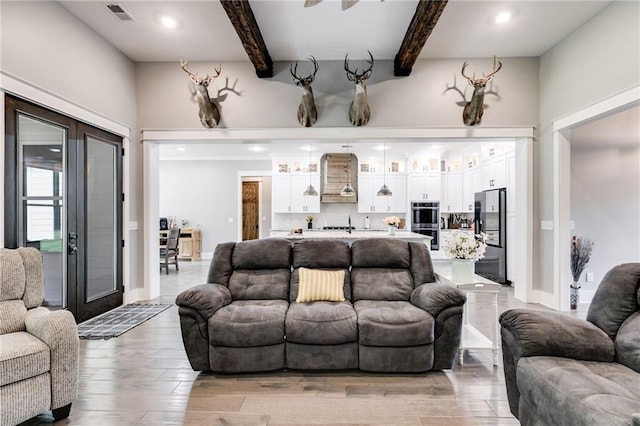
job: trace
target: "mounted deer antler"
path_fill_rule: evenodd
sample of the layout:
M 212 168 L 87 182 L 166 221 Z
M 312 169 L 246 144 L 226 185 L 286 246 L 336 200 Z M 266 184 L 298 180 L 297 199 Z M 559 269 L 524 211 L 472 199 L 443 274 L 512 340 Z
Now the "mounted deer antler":
M 291 65 L 290 68 L 290 72 L 296 85 L 302 91 L 301 102 L 297 114 L 298 120 L 302 126 L 308 127 L 313 126 L 317 119 L 317 110 L 315 104 L 313 93 L 311 85 L 319 68 L 317 62 L 313 56 L 308 59 L 314 64 L 314 69 L 313 73 L 304 78 L 296 75 L 298 62 L 296 61 L 295 66 Z
M 494 76 L 502 67 L 502 62 L 494 56 L 494 69 L 490 74 L 486 75 L 483 74 L 483 78 L 475 79 L 475 74 L 471 77 L 465 75 L 465 70 L 468 65 L 467 61 L 464 62 L 461 72 L 462 76 L 466 78 L 470 85 L 474 87 L 474 90 L 471 101 L 466 103 L 463 112 L 463 121 L 465 125 L 472 126 L 480 124 L 483 113 L 485 89 L 486 85 L 492 80 Z
M 367 91 L 365 82 L 371 75 L 374 63 L 374 59 L 370 51 L 368 51 L 371 60 L 367 62 L 370 66 L 359 75 L 357 67 L 354 72 L 349 69 L 348 60 L 348 54 L 345 55 L 344 66 L 348 80 L 355 82 L 354 93 L 354 99 L 349 110 L 349 118 L 352 125 L 357 126 L 365 125 L 368 123 L 370 116 L 370 108 L 367 99 Z
M 198 104 L 199 110 L 199 117 L 201 122 L 204 127 L 211 128 L 217 127 L 220 121 L 220 110 L 218 103 L 224 101 L 227 95 L 221 96 L 221 92 L 229 91 L 240 96 L 241 92 L 238 92 L 235 88 L 237 80 L 234 83 L 232 87 L 228 87 L 228 78 L 226 76 L 225 85 L 222 89 L 218 89 L 217 98 L 212 98 L 209 96 L 208 87 L 213 81 L 216 78 L 220 75 L 221 67 L 214 67 L 215 75 L 208 75 L 203 78 L 199 77 L 197 73 L 194 73 L 189 70 L 187 61 L 180 59 L 181 67 L 189 76 L 194 85 L 195 89 L 194 95 Z

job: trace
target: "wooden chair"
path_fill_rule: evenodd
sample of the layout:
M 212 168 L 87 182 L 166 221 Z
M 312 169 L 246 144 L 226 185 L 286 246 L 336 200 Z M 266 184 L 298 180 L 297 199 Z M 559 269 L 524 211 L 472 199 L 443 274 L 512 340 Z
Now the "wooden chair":
M 177 272 L 179 270 L 178 259 L 179 251 L 178 247 L 179 241 L 180 230 L 176 228 L 172 228 L 170 231 L 166 241 L 166 245 L 160 247 L 160 270 L 165 267 L 167 275 L 169 272 L 169 264 L 175 264 Z

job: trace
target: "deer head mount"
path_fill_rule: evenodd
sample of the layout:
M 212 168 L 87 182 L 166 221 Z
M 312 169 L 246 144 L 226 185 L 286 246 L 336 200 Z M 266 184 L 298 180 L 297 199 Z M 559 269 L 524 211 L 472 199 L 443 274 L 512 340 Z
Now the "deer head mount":
M 319 68 L 317 62 L 312 55 L 309 59 L 312 63 L 314 67 L 314 72 L 306 77 L 301 77 L 296 74 L 297 70 L 298 62 L 290 66 L 290 72 L 296 85 L 302 92 L 300 105 L 299 105 L 297 114 L 298 120 L 302 126 L 308 127 L 312 126 L 317 120 L 317 110 L 315 104 L 313 93 L 311 85 Z
M 221 67 L 214 67 L 214 71 L 215 75 L 208 75 L 203 78 L 194 73 L 189 70 L 187 61 L 180 59 L 181 68 L 189 75 L 195 89 L 192 93 L 196 100 L 199 108 L 199 117 L 203 126 L 207 128 L 214 128 L 218 126 L 221 117 L 219 103 L 226 99 L 228 93 L 222 94 L 227 91 L 240 96 L 241 92 L 237 91 L 235 88 L 237 80 L 234 82 L 233 86 L 229 87 L 228 77 L 225 78 L 225 87 L 218 89 L 216 98 L 211 98 L 208 91 L 209 85 L 220 75 Z
M 370 108 L 367 99 L 367 91 L 365 81 L 371 76 L 374 63 L 374 59 L 370 51 L 368 51 L 371 60 L 367 62 L 370 66 L 361 73 L 358 73 L 358 69 L 356 67 L 355 71 L 351 71 L 348 64 L 348 54 L 345 54 L 344 67 L 348 80 L 355 82 L 354 93 L 354 99 L 350 106 L 349 113 L 349 118 L 352 125 L 357 126 L 367 125 L 370 117 Z
M 463 111 L 463 123 L 467 126 L 471 126 L 480 125 L 484 109 L 484 103 L 485 87 L 492 80 L 494 76 L 502 67 L 502 62 L 494 56 L 494 64 L 493 71 L 485 76 L 483 72 L 483 77 L 475 79 L 475 73 L 470 77 L 465 74 L 465 70 L 468 65 L 467 61 L 464 62 L 461 71 L 462 76 L 466 78 L 470 86 L 474 88 L 473 94 L 471 100 L 465 104 Z

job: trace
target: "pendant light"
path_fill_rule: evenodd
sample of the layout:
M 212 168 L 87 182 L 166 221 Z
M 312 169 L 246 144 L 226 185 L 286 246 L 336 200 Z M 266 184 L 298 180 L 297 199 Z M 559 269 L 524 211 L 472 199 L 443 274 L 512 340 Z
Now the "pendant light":
M 386 144 L 387 143 L 383 144 L 383 157 L 384 177 L 384 181 L 382 186 L 379 191 L 378 189 L 377 196 L 392 196 L 392 193 L 388 187 L 386 183 L 387 181 L 386 176 L 387 172 L 386 155 Z
M 344 146 L 343 147 L 347 149 L 347 157 L 348 161 L 347 174 L 347 182 L 345 186 L 343 188 L 340 193 L 340 196 L 347 196 L 351 197 L 356 195 L 354 188 L 351 186 L 350 181 L 350 167 L 351 159 L 349 151 L 350 145 L 348 144 Z
M 309 175 L 309 184 L 308 188 L 304 191 L 303 196 L 317 196 L 319 195 L 317 191 L 313 186 L 312 184 L 311 165 L 312 160 L 311 157 L 311 144 L 309 144 L 309 149 L 308 147 L 309 155 L 309 161 L 308 165 Z

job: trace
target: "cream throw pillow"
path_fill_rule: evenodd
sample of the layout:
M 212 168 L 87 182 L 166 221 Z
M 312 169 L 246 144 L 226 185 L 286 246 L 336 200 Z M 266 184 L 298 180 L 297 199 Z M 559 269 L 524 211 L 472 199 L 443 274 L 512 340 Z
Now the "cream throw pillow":
M 296 302 L 301 303 L 317 301 L 345 301 L 343 288 L 344 284 L 345 270 L 334 271 L 318 270 L 301 267 L 298 269 L 299 277 L 299 284 Z

